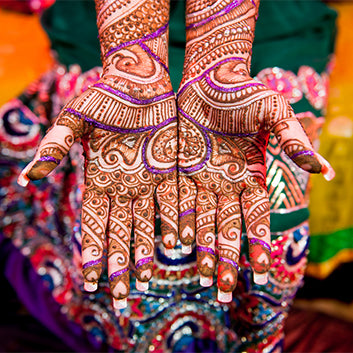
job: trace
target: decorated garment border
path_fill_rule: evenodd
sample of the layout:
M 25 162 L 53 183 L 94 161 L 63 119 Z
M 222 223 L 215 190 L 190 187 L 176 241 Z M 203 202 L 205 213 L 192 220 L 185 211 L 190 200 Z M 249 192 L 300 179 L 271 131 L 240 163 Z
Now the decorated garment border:
M 299 69 L 297 75 L 294 72 L 277 67 L 263 69 L 254 78 L 263 83 L 271 89 L 276 91 L 283 95 L 287 99 L 289 103 L 293 104 L 301 100 L 304 96 L 316 110 L 322 110 L 327 106 L 329 82 L 329 73 L 325 71 L 321 74 L 317 73 L 313 67 L 303 65 Z

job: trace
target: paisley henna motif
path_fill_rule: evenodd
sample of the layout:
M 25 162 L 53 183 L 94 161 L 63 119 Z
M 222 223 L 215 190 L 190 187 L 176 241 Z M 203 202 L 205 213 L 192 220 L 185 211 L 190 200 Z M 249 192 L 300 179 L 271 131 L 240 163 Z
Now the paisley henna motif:
M 63 109 L 56 122 L 43 140 L 34 159 L 25 169 L 18 180 L 23 186 L 31 179 L 42 178 L 57 166 L 75 141 L 80 139 L 84 147 L 85 163 L 85 190 L 83 195 L 82 216 L 82 253 L 85 290 L 96 291 L 103 266 L 103 255 L 106 248 L 109 279 L 114 306 L 118 309 L 125 306 L 130 287 L 129 271 L 130 255 L 130 241 L 133 228 L 135 249 L 136 288 L 145 291 L 152 276 L 154 246 L 155 196 L 158 201 L 162 223 L 162 239 L 167 251 L 176 245 L 178 228 L 178 208 L 176 162 L 177 148 L 177 123 L 175 99 L 168 73 L 167 49 L 169 5 L 168 1 L 142 0 L 96 0 L 97 19 L 103 62 L 103 73 L 101 78 L 78 97 L 70 101 Z
M 259 4 L 259 0 L 237 0 L 218 2 L 187 0 L 186 29 L 187 40 L 183 79 L 178 92 L 179 140 L 180 236 L 184 252 L 190 252 L 192 239 L 196 238 L 201 286 L 211 286 L 217 260 L 216 254 L 218 249 L 218 301 L 227 302 L 232 299 L 232 292 L 236 286 L 240 248 L 241 222 L 243 216 L 246 225 L 252 267 L 254 272 L 254 281 L 258 284 L 266 284 L 271 261 L 269 203 L 266 182 L 266 164 L 265 154 L 270 132 L 275 134 L 281 146 L 291 159 L 305 170 L 316 173 L 322 172 L 330 179 L 334 174 L 329 164 L 314 152 L 310 142 L 285 98 L 250 77 L 251 50 Z

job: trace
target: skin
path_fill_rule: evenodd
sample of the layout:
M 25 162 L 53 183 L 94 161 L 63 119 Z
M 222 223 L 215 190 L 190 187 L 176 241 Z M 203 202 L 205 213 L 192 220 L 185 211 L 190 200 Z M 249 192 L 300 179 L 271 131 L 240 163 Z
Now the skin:
M 85 290 L 92 291 L 97 289 L 102 269 L 103 251 L 107 250 L 108 275 L 115 308 L 119 309 L 125 307 L 130 288 L 129 268 L 131 235 L 134 228 L 136 288 L 145 291 L 152 276 L 154 245 L 155 200 L 158 201 L 162 223 L 162 240 L 167 251 L 175 246 L 177 240 L 178 222 L 177 172 L 176 167 L 177 143 L 177 123 L 175 98 L 169 77 L 167 52 L 169 5 L 168 1 L 138 0 L 127 2 L 120 0 L 112 1 L 96 0 L 96 7 L 103 71 L 102 78 L 81 95 L 70 102 L 64 107 L 53 125 L 41 142 L 34 160 L 23 170 L 18 180 L 24 187 L 29 181 L 45 177 L 57 166 L 76 140 L 80 139 L 84 147 L 85 163 L 85 184 L 82 209 L 82 253 L 84 284 Z
M 266 165 L 265 154 L 270 133 L 274 134 L 285 153 L 301 168 L 312 173 L 323 173 L 327 179 L 333 178 L 334 172 L 328 163 L 314 151 L 309 140 L 288 103 L 283 97 L 250 77 L 251 52 L 259 1 L 243 0 L 236 2 L 219 2 L 188 0 L 186 6 L 186 51 L 183 78 L 178 93 L 179 135 L 179 212 L 180 216 L 179 234 L 185 254 L 191 251 L 191 245 L 196 239 L 198 268 L 201 276 L 201 285 L 210 287 L 218 261 L 218 301 L 231 302 L 232 291 L 236 288 L 242 224 L 244 218 L 249 243 L 249 254 L 256 284 L 266 284 L 271 263 L 270 208 L 266 184 Z

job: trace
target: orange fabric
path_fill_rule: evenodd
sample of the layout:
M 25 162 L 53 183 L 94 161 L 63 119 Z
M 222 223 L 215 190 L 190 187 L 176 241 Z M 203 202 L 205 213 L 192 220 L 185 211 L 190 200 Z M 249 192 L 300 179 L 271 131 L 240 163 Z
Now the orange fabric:
M 353 14 L 353 3 L 348 3 L 333 4 L 339 14 L 338 21 L 338 35 L 336 45 L 336 57 L 334 70 L 331 75 L 328 106 L 326 120 L 320 140 L 320 147 L 319 151 L 332 165 L 336 172 L 336 178 L 329 183 L 317 176 L 312 176 L 313 186 L 310 198 L 310 226 L 312 235 L 321 234 L 329 234 L 336 231 L 353 227 L 353 190 L 352 186 L 353 176 L 353 107 L 352 103 L 353 89 L 353 67 L 352 63 L 353 53 L 353 33 L 351 29 Z
M 48 39 L 40 24 L 38 15 L 28 15 L 0 9 L 0 21 L 1 25 L 0 38 L 0 106 L 6 102 L 21 93 L 24 88 L 52 65 L 53 61 L 50 54 L 50 44 Z

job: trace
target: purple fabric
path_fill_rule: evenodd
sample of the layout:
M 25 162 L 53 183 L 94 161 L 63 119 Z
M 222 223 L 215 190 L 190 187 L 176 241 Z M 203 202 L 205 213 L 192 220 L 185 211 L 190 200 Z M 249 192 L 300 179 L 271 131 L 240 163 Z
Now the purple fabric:
M 66 345 L 78 352 L 101 352 L 103 348 L 103 344 L 97 341 L 81 327 L 66 317 L 60 310 L 60 304 L 54 300 L 49 289 L 45 287 L 41 278 L 34 270 L 28 258 L 22 255 L 18 249 L 12 244 L 11 240 L 7 238 L 0 232 L 0 255 L 4 268 L 4 275 L 12 286 L 23 304 L 31 314 L 52 332 L 64 341 Z
M 183 350 L 183 353 L 221 353 L 224 352 L 217 347 L 217 343 L 213 340 L 206 338 L 202 339 L 198 338 L 194 338 L 190 344 Z

